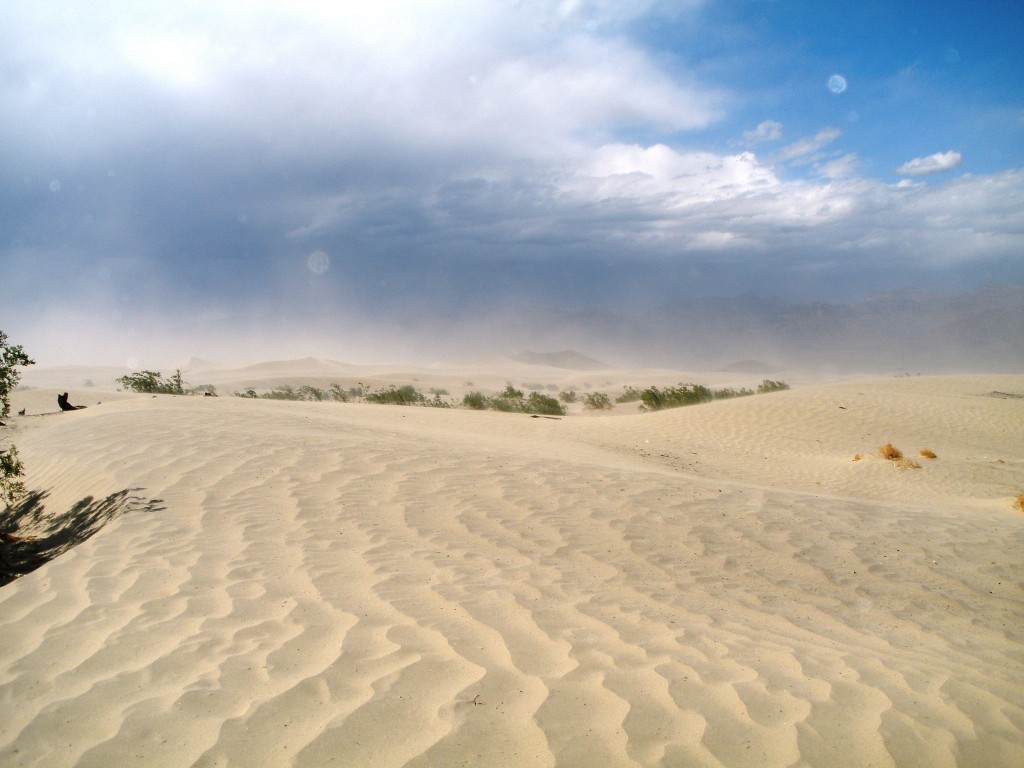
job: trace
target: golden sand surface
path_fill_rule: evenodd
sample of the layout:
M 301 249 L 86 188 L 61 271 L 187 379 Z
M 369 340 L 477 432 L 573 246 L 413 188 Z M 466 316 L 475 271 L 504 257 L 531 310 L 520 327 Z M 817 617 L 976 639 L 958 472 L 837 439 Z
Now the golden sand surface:
M 87 410 L 59 414 L 53 387 L 17 391 L 1 443 L 16 442 L 31 490 L 43 493 L 18 535 L 46 537 L 46 522 L 90 513 L 96 534 L 0 590 L 0 766 L 929 766 L 1024 766 L 1024 517 L 1012 504 L 1024 488 L 1024 376 L 971 376 L 805 381 L 787 391 L 647 414 L 625 405 L 598 416 L 575 409 L 561 420 L 454 409 L 125 394 L 92 387 L 70 392 Z M 542 383 L 609 390 L 652 372 L 483 371 L 414 370 L 418 387 L 498 387 L 529 374 Z M 303 373 L 281 365 L 219 378 L 218 391 Z M 901 468 L 877 453 L 890 442 L 921 466 Z M 352 376 L 402 383 L 398 370 Z M 710 380 L 671 373 L 649 383 Z

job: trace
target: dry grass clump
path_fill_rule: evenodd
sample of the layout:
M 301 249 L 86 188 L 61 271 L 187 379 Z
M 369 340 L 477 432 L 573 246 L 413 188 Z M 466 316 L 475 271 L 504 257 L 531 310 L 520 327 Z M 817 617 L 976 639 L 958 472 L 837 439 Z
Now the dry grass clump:
M 879 447 L 879 455 L 888 460 L 896 462 L 900 461 L 903 457 L 903 452 L 890 443 L 887 443 Z
M 890 443 L 887 443 L 879 447 L 879 455 L 886 459 L 895 463 L 897 467 L 902 469 L 915 468 L 921 468 L 921 465 L 911 459 L 905 458 L 901 450 L 897 448 Z
M 1023 494 L 1018 495 L 1014 502 L 1014 507 L 1020 512 L 1024 513 L 1024 492 Z
M 858 462 L 862 460 L 862 456 L 858 452 L 853 458 L 853 462 Z
M 937 458 L 937 455 L 929 449 L 925 448 L 919 451 L 919 455 L 924 458 L 929 459 L 933 459 Z

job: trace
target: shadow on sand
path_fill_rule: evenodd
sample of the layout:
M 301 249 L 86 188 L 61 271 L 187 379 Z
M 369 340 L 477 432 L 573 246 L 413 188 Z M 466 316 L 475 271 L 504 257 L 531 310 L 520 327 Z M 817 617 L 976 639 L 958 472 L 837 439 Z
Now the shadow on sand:
M 48 514 L 43 503 L 49 491 L 32 491 L 21 502 L 0 512 L 0 587 L 36 569 L 94 535 L 107 523 L 129 511 L 157 512 L 164 510 L 160 499 L 149 500 L 135 494 L 140 488 L 127 488 L 96 501 L 91 495 L 83 498 L 62 514 Z

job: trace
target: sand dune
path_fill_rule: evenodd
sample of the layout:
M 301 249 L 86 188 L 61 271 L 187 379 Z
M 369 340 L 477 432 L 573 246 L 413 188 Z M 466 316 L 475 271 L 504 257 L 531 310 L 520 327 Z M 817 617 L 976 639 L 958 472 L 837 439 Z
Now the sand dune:
M 50 563 L 0 589 L 0 765 L 489 766 L 1007 766 L 1024 764 L 1024 517 L 1011 506 L 1024 481 L 1024 399 L 987 396 L 993 392 L 1024 394 L 1021 375 L 847 381 L 660 413 L 538 419 L 498 413 L 349 404 L 106 394 L 85 411 L 55 414 L 55 389 L 17 392 L 14 405 L 35 414 L 9 422 L 33 489 L 44 490 L 47 514 L 61 513 L 85 499 L 117 499 L 102 530 Z M 886 441 L 912 455 L 926 446 L 939 456 L 904 471 L 874 453 Z

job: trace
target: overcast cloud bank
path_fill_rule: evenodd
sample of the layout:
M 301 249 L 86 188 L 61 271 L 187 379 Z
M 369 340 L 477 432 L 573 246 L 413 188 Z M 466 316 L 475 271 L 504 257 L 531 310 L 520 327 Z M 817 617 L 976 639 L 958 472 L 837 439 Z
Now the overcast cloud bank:
M 276 328 L 326 342 L 389 320 L 399 329 L 416 317 L 457 318 L 588 306 L 618 312 L 684 298 L 755 293 L 792 300 L 850 301 L 897 288 L 968 289 L 992 283 L 1024 283 L 1024 170 L 1012 165 L 972 170 L 967 146 L 929 155 L 906 130 L 892 144 L 906 153 L 893 163 L 863 154 L 868 108 L 886 100 L 838 105 L 867 87 L 853 72 L 843 93 L 826 88 L 827 72 L 798 100 L 822 104 L 804 114 L 777 108 L 778 94 L 743 92 L 725 69 L 731 56 L 753 66 L 749 53 L 712 47 L 741 21 L 712 22 L 724 7 L 713 2 L 520 2 L 516 3 L 384 2 L 371 4 L 265 3 L 258 13 L 235 3 L 44 3 L 16 5 L 0 33 L 4 54 L 0 83 L 0 156 L 8 172 L 0 183 L 4 327 L 44 339 L 44 354 L 108 343 L 84 335 L 115 335 L 129 348 L 142 330 L 167 337 L 184 323 L 227 335 Z M 894 64 L 886 88 L 907 88 L 913 76 Z M 55 327 L 80 337 L 55 342 Z

